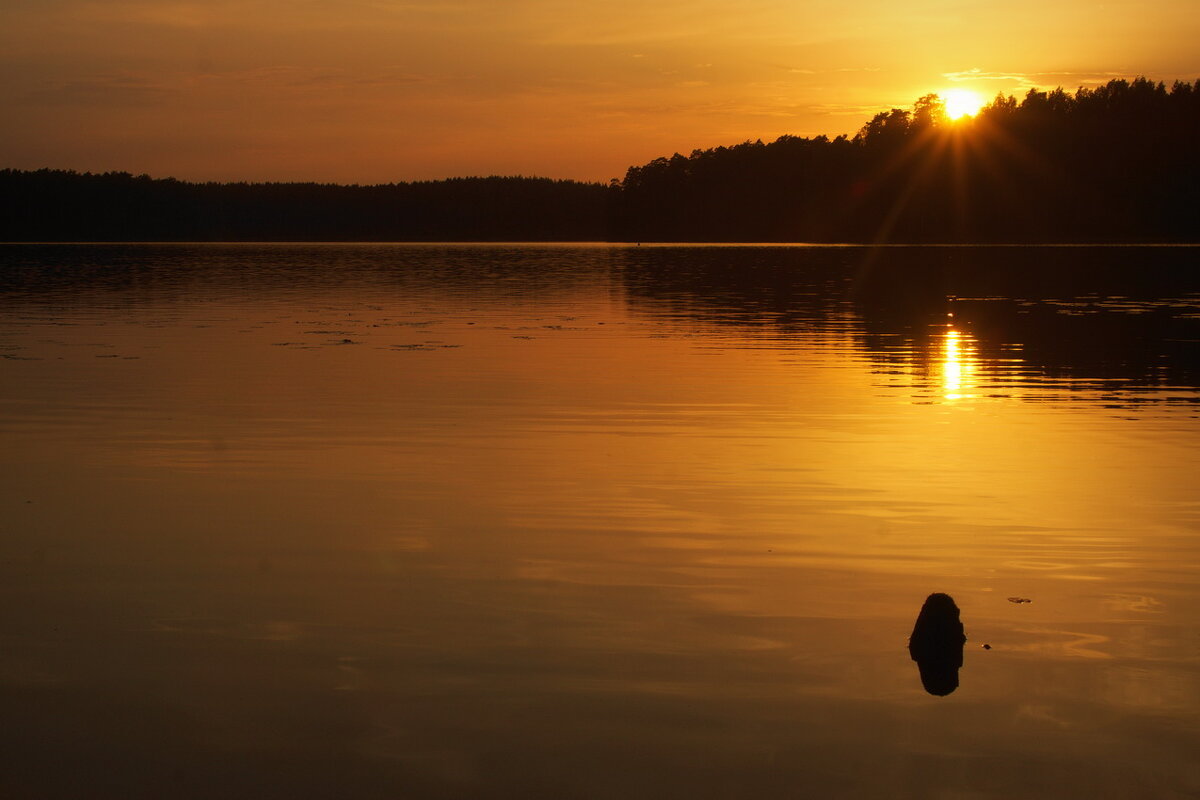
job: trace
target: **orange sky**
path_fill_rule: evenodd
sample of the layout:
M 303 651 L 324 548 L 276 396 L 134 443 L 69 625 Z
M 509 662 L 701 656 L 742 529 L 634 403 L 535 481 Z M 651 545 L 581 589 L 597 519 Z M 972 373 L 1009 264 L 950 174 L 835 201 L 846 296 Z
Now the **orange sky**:
M 521 174 L 605 181 L 657 156 L 785 134 L 852 133 L 877 110 L 908 105 L 920 94 L 956 86 L 1020 94 L 1029 86 L 1074 88 L 1138 74 L 1163 80 L 1200 78 L 1200 4 L 1195 0 L 1010 0 L 917 0 L 904 4 L 889 0 L 744 0 L 740 3 L 658 0 L 3 0 L 0 17 L 0 167 L 120 170 L 193 180 L 309 180 L 371 183 L 477 174 Z

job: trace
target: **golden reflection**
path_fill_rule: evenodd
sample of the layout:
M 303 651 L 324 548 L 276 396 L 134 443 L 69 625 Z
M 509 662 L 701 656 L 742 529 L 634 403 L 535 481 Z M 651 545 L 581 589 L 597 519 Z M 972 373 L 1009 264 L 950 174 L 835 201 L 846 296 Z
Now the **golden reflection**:
M 941 365 L 943 397 L 948 400 L 955 400 L 975 397 L 970 391 L 976 387 L 976 376 L 978 368 L 978 360 L 975 354 L 975 349 L 969 338 L 957 330 L 949 327 L 943 336 Z

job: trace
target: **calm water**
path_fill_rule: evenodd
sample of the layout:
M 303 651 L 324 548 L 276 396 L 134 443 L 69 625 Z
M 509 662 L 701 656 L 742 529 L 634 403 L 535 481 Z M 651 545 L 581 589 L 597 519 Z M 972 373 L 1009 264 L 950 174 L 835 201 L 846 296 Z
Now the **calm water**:
M 0 705 L 0 793 L 7 797 L 421 798 L 426 797 L 1196 797 L 1200 783 L 1200 248 L 892 248 L 465 246 L 28 246 L 0 245 Z M 929 593 L 952 595 L 967 633 L 955 692 L 928 694 L 906 644 Z

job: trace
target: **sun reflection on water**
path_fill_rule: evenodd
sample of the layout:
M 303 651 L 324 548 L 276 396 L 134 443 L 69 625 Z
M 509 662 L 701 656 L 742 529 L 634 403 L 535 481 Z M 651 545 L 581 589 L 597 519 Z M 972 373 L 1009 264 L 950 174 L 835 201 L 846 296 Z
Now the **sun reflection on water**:
M 976 396 L 970 392 L 976 387 L 976 376 L 978 369 L 978 361 L 975 348 L 970 338 L 954 328 L 948 328 L 943 336 L 941 369 L 942 377 L 942 396 L 948 400 L 966 399 Z

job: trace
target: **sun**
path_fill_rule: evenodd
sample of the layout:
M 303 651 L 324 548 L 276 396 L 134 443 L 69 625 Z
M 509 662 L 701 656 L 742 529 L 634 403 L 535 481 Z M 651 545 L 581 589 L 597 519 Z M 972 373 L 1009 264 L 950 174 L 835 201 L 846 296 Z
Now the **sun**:
M 986 104 L 986 100 L 977 92 L 966 89 L 955 88 L 942 91 L 940 95 L 945 107 L 946 116 L 952 120 L 957 120 L 967 116 L 973 116 Z

